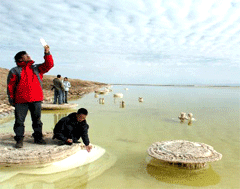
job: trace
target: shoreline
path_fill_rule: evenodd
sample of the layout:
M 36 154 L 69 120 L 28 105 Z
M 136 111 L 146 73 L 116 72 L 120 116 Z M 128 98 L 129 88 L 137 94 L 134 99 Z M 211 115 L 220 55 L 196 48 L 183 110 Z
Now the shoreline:
M 14 112 L 15 108 L 8 103 L 8 100 L 6 95 L 6 98 L 0 100 L 0 124 L 1 124 L 10 120 L 14 117 Z M 102 84 L 100 85 L 94 85 L 82 88 L 80 89 L 82 90 L 77 89 L 73 90 L 69 93 L 68 99 L 69 101 L 81 98 L 85 95 L 89 94 L 97 90 L 106 86 L 108 85 L 106 84 Z M 44 97 L 44 101 L 43 99 L 42 103 L 53 103 L 53 91 L 48 91 L 50 90 L 43 89 Z
M 84 80 L 76 79 L 69 78 L 69 82 L 70 82 L 72 87 L 70 89 L 68 95 L 68 100 L 78 99 L 82 97 L 87 94 L 94 92 L 94 91 L 104 87 L 108 86 L 108 84 L 97 82 Z M 0 67 L 1 80 L 0 81 L 0 124 L 12 118 L 13 117 L 15 108 L 9 104 L 8 100 L 7 91 L 7 78 L 9 71 L 8 69 Z M 53 80 L 57 76 L 49 75 L 44 75 L 43 80 L 43 86 L 42 84 L 43 94 L 44 98 L 42 102 L 45 103 L 52 103 L 53 101 L 54 95 L 54 91 L 50 89 L 52 88 Z
M 118 86 L 150 86 L 165 87 L 189 87 L 204 88 L 240 88 L 240 86 L 236 85 L 231 85 L 233 86 L 229 85 L 186 85 L 182 84 L 184 85 L 167 84 L 166 85 L 162 84 L 109 84 L 113 86 L 115 85 Z

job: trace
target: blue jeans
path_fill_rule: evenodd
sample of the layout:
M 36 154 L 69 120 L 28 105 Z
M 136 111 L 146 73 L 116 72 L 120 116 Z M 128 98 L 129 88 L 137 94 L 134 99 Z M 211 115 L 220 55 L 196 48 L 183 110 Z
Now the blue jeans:
M 68 103 L 67 100 L 68 96 L 67 98 L 68 94 L 68 91 L 65 91 L 64 94 L 64 103 Z
M 58 101 L 58 104 L 62 104 L 63 102 L 63 91 L 62 90 L 54 89 L 54 102 L 52 103 L 56 104 Z
M 24 137 L 25 126 L 24 125 L 25 119 L 27 115 L 28 110 L 30 110 L 32 122 L 32 127 L 34 131 L 33 136 L 33 137 L 37 139 L 41 139 L 42 137 L 42 125 L 43 125 L 41 121 L 41 102 L 39 101 L 40 102 L 35 102 L 19 104 L 15 104 L 15 122 L 14 127 L 13 129 L 16 135 L 14 138 L 17 141 Z

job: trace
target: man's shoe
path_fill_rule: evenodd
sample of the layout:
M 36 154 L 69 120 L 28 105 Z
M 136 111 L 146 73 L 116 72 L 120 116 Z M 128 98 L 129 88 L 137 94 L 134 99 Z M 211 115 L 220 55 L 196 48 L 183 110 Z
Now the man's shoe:
M 39 144 L 46 144 L 46 141 L 45 140 L 41 138 L 42 139 L 34 139 L 34 143 Z
M 15 148 L 22 148 L 23 146 L 23 138 L 19 140 L 18 140 L 15 145 Z

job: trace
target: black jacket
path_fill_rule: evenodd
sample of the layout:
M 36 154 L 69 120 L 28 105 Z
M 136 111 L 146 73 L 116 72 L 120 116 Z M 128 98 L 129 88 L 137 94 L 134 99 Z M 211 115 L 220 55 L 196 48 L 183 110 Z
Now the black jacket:
M 76 116 L 77 113 L 72 113 L 67 116 L 59 120 L 55 127 L 53 131 L 54 133 L 53 139 L 56 138 L 60 140 L 65 141 L 68 139 L 72 139 L 74 141 L 72 142 L 77 142 L 80 138 L 81 137 L 85 145 L 88 146 L 90 142 L 89 140 L 88 133 L 89 126 L 85 120 L 81 122 L 78 122 Z
M 60 90 L 64 91 L 64 87 L 62 82 L 59 78 L 55 78 L 54 80 L 53 78 L 53 82 L 54 88 L 58 90 L 59 91 Z

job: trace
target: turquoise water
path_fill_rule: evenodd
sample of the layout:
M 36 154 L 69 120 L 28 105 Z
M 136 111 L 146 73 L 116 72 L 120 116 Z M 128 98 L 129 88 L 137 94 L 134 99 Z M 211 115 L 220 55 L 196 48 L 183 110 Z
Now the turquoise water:
M 223 88 L 185 87 L 124 86 L 113 86 L 113 92 L 95 98 L 93 93 L 73 102 L 79 104 L 78 108 L 85 107 L 90 111 L 87 120 L 90 126 L 89 134 L 91 143 L 96 144 L 106 149 L 107 153 L 101 158 L 92 164 L 95 168 L 89 171 L 89 167 L 85 167 L 81 170 L 72 170 L 61 174 L 65 175 L 64 179 L 58 174 L 49 176 L 27 175 L 18 175 L 0 184 L 0 188 L 94 188 L 193 188 L 197 187 L 204 188 L 240 188 L 239 177 L 240 165 L 239 140 L 240 134 L 239 130 L 240 122 L 240 89 L 231 87 Z M 158 141 L 175 140 L 179 139 L 205 143 L 213 146 L 216 151 L 220 152 L 223 156 L 221 161 L 210 163 L 207 168 L 199 171 L 191 171 L 169 166 L 167 167 L 155 167 L 147 164 L 145 159 L 149 156 L 146 151 L 151 144 Z M 67 115 L 70 111 L 43 111 L 42 118 L 45 131 L 52 131 L 54 124 L 60 117 Z M 196 120 L 189 124 L 188 122 L 180 123 L 178 119 L 180 112 L 192 112 Z M 13 120 L 0 125 L 0 132 L 12 132 Z M 26 130 L 31 131 L 31 126 L 30 115 L 26 120 Z M 113 98 L 113 93 L 123 93 L 123 98 L 119 99 Z M 99 98 L 104 98 L 104 104 L 99 104 Z M 125 101 L 125 107 L 121 109 L 120 102 Z M 143 103 L 138 102 L 138 97 L 143 97 Z M 83 175 L 79 173 L 87 173 Z

